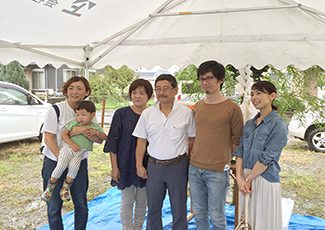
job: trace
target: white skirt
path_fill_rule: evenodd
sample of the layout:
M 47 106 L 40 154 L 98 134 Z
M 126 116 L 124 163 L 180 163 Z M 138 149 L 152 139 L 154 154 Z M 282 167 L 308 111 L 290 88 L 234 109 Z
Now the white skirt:
M 281 194 L 281 187 L 280 183 L 271 183 L 266 180 L 263 177 L 259 176 L 252 181 L 252 193 L 250 197 L 249 205 L 248 210 L 248 220 L 252 230 L 282 230 L 282 217 Z M 244 196 L 240 193 L 240 203 L 239 207 L 240 217 L 244 208 Z M 243 172 L 243 179 L 250 173 L 251 169 L 247 169 L 245 168 Z

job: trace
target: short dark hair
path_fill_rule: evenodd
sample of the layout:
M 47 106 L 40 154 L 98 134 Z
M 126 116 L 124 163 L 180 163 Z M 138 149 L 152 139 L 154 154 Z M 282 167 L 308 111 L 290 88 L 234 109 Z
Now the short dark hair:
M 274 84 L 268 81 L 259 81 L 255 83 L 254 83 L 251 88 L 252 90 L 256 90 L 267 93 L 267 94 L 276 93 L 276 88 Z M 272 109 L 277 110 L 277 105 L 276 107 L 273 103 L 274 100 L 273 100 L 271 105 L 272 107 Z
M 213 76 L 219 80 L 219 81 L 225 79 L 225 70 L 224 66 L 216 61 L 212 60 L 211 60 L 201 63 L 197 71 L 197 80 L 199 80 L 199 77 L 209 72 L 212 72 Z M 220 88 L 221 89 L 223 84 L 224 83 L 221 83 Z
M 132 82 L 129 88 L 129 95 L 131 99 L 131 95 L 134 90 L 139 87 L 143 86 L 148 97 L 148 99 L 150 99 L 153 93 L 153 88 L 151 84 L 148 80 L 140 79 L 136 79 L 136 80 Z
M 93 102 L 89 101 L 81 101 L 76 107 L 74 110 L 77 111 L 83 109 L 84 109 L 88 112 L 91 113 L 96 112 L 96 108 Z
M 91 89 L 90 85 L 88 81 L 85 77 L 73 76 L 75 77 L 72 77 L 66 81 L 62 87 L 62 92 L 64 96 L 67 96 L 67 91 L 69 87 L 73 82 L 77 82 L 79 81 L 83 82 L 85 86 L 86 92 L 89 91 L 89 95 L 86 95 L 84 98 L 84 99 L 88 97 L 91 93 Z
M 158 81 L 167 80 L 171 83 L 172 88 L 178 87 L 177 86 L 177 82 L 174 76 L 170 74 L 162 74 L 158 76 L 155 81 L 155 88 Z

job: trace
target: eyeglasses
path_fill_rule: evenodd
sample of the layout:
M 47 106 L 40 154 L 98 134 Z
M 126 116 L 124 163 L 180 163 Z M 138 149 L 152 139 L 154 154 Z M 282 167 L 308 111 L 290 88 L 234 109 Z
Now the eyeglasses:
M 203 83 L 204 81 L 211 82 L 214 77 L 209 76 L 205 78 L 199 77 L 199 82 Z
M 155 91 L 159 93 L 160 91 L 161 93 L 161 91 L 166 93 L 167 92 L 171 89 L 173 89 L 168 87 L 164 87 L 162 88 L 156 88 Z

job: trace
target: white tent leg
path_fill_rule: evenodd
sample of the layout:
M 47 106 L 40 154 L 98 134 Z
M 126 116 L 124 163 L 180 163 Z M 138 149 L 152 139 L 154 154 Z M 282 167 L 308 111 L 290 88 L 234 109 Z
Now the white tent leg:
M 243 68 L 239 70 L 240 74 L 236 79 L 240 82 L 236 85 L 236 88 L 237 92 L 241 95 L 243 95 L 243 101 L 241 105 L 240 106 L 242 110 L 243 113 L 244 123 L 250 119 L 254 117 L 257 112 L 257 111 L 254 106 L 250 103 L 250 95 L 251 87 L 254 83 L 252 78 L 250 77 L 252 76 L 251 65 L 247 65 L 243 67 Z
M 89 82 L 89 69 L 87 66 L 85 69 L 85 77 Z
M 58 79 L 57 74 L 58 70 L 59 69 L 55 68 L 55 90 L 57 94 L 58 92 Z
M 84 48 L 84 59 L 85 73 L 85 77 L 89 82 L 89 68 L 91 67 L 90 64 L 90 53 L 91 49 L 89 44 L 87 44 Z

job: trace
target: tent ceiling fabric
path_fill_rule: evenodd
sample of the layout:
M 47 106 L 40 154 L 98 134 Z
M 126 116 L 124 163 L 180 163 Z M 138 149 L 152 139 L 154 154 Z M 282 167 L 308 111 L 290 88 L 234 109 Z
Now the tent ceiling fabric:
M 261 68 L 270 63 L 278 69 L 294 64 L 301 69 L 305 69 L 313 65 L 318 65 L 325 68 L 325 4 L 323 0 L 219 0 L 136 0 L 68 0 L 64 1 L 50 0 L 1 0 L 0 15 L 0 62 L 4 65 L 15 59 L 25 66 L 34 61 L 41 67 L 51 64 L 57 67 L 66 64 L 71 67 L 100 69 L 108 65 L 118 68 L 125 64 L 132 68 L 142 65 L 148 68 L 159 65 L 166 69 L 175 64 L 182 68 L 190 64 L 197 65 L 206 60 L 215 59 L 226 65 L 231 64 L 240 69 L 248 63 L 257 68 Z

